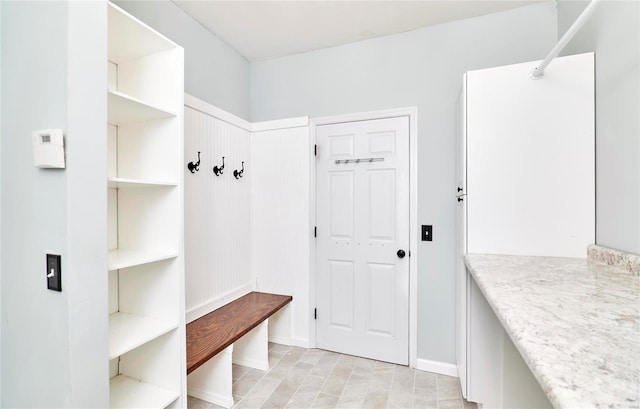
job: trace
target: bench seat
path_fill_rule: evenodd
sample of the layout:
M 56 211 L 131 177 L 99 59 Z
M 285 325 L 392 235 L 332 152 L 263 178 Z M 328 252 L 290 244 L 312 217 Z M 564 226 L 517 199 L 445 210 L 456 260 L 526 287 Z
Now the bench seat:
M 271 294 L 258 292 L 251 292 L 227 304 L 222 307 L 187 324 L 186 328 L 187 374 L 191 373 L 213 357 L 231 345 L 293 300 L 291 296 Z

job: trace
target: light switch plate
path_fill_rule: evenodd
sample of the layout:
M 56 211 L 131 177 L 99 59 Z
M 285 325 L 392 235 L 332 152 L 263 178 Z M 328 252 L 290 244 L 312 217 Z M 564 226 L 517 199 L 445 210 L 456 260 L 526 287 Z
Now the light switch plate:
M 432 241 L 432 225 L 422 225 L 422 241 Z
M 61 255 L 47 254 L 46 257 L 46 264 L 47 288 L 51 290 L 60 292 L 62 291 L 61 282 Z

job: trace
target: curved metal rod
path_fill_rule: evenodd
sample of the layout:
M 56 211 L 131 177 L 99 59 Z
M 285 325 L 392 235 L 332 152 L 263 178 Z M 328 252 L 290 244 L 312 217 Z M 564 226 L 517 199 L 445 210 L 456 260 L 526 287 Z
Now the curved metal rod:
M 547 66 L 553 61 L 567 44 L 582 27 L 587 21 L 593 13 L 597 5 L 602 0 L 592 0 L 563 36 L 540 64 L 531 71 L 530 76 L 533 79 L 541 79 Z

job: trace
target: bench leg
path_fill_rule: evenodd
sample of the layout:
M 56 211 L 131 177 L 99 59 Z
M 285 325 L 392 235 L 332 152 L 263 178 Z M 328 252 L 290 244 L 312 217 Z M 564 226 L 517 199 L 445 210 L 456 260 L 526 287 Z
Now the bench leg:
M 243 366 L 265 371 L 269 370 L 268 351 L 268 318 L 255 328 L 241 338 L 234 344 L 233 359 L 233 363 Z
M 231 408 L 234 403 L 232 391 L 232 358 L 234 345 L 231 345 L 209 360 L 200 367 L 187 376 L 187 383 L 188 395 L 227 408 Z

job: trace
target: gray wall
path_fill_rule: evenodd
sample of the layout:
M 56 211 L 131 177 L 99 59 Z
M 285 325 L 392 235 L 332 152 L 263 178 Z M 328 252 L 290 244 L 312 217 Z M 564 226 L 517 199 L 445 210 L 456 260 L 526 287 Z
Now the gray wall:
M 0 373 L 2 396 L 0 407 L 106 407 L 108 403 L 108 335 L 106 243 L 106 2 L 61 2 L 1 2 L 1 117 L 1 244 L 1 361 Z M 31 134 L 34 129 L 61 128 L 65 133 L 66 169 L 38 169 L 33 166 Z M 46 290 L 45 253 L 61 254 L 62 258 L 62 293 Z
M 1 379 L 2 377 L 1 373 L 2 369 L 2 293 L 0 288 L 0 406 L 2 403 L 2 383 Z M 0 287 L 2 283 L 2 216 L 2 190 L 0 187 Z M 1 134 L 2 136 L 2 85 L 2 53 L 0 52 L 0 140 L 2 139 Z M 2 16 L 2 7 L 0 4 L 0 49 L 1 51 Z M 2 149 L 1 142 L 0 145 L 0 183 L 2 179 L 2 154 L 1 156 Z
M 247 120 L 250 118 L 249 79 L 250 65 L 240 54 L 203 27 L 175 4 L 169 1 L 128 1 L 116 0 L 115 3 L 183 47 L 185 51 L 185 92 Z
M 414 31 L 252 64 L 251 73 L 252 121 L 259 121 L 303 115 L 318 116 L 358 112 L 414 105 L 418 107 L 419 125 L 419 194 L 419 212 L 417 224 L 434 224 L 434 242 L 419 242 L 418 358 L 451 363 L 455 363 L 455 224 L 454 137 L 455 103 L 461 88 L 462 74 L 469 70 L 521 62 L 543 58 L 556 42 L 557 20 L 555 3 L 545 3 L 491 15 L 441 25 Z
M 2 204 L 2 281 L 1 286 L 2 312 L 2 407 L 69 407 L 69 331 L 67 315 L 68 292 L 57 293 L 46 289 L 44 262 L 46 252 L 60 253 L 65 261 L 67 254 L 67 185 L 64 171 L 47 171 L 34 168 L 31 138 L 31 131 L 46 128 L 66 128 L 67 42 L 67 4 L 63 2 L 2 2 L 2 132 L 1 146 Z
M 597 244 L 633 253 L 640 254 L 640 63 L 640 1 L 607 1 L 600 3 L 589 21 L 563 51 L 564 55 L 595 51 L 596 57 L 596 237 Z M 558 34 L 563 34 L 587 5 L 586 1 L 563 1 L 558 3 Z

